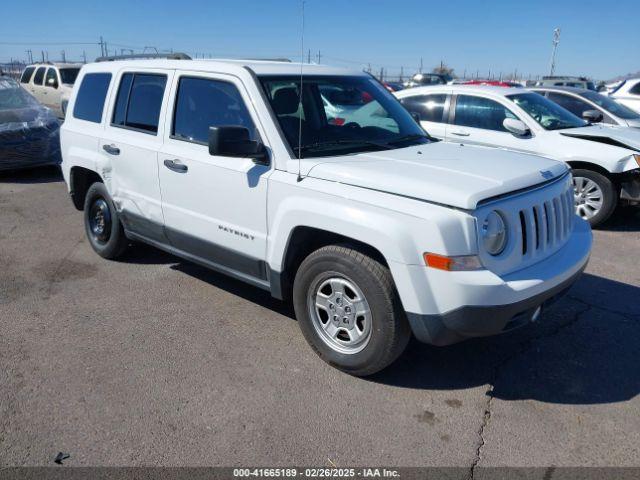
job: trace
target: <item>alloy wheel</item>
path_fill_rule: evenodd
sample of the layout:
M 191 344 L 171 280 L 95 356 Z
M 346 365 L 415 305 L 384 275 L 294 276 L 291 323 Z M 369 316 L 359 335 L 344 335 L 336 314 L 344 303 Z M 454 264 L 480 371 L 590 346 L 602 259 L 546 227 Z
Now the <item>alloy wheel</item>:
M 325 344 L 337 352 L 345 354 L 354 354 L 363 350 L 370 340 L 372 328 L 372 317 L 369 305 L 361 289 L 351 280 L 337 275 L 312 282 L 307 301 L 313 325 L 316 331 Z
M 581 177 L 573 177 L 574 195 L 574 200 L 576 208 L 576 213 L 584 219 L 588 220 L 598 214 L 603 205 L 604 195 L 602 190 L 598 184 L 589 178 Z

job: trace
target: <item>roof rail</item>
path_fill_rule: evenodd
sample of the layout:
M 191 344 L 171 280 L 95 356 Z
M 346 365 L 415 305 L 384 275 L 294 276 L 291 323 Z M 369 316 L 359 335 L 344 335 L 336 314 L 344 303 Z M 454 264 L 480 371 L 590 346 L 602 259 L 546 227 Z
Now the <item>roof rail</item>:
M 274 58 L 247 58 L 246 60 L 258 61 L 262 61 L 279 62 L 292 63 L 292 60 L 288 58 L 281 57 L 278 57 Z
M 101 62 L 114 61 L 136 59 L 156 59 L 160 58 L 164 59 L 181 60 L 191 60 L 190 56 L 184 53 L 178 52 L 172 53 L 150 53 L 134 54 L 124 55 L 104 56 L 96 58 L 95 62 Z
M 566 75 L 555 75 L 553 76 L 543 76 L 542 79 L 545 80 L 567 79 L 571 79 L 583 81 L 588 81 L 588 78 L 584 76 Z

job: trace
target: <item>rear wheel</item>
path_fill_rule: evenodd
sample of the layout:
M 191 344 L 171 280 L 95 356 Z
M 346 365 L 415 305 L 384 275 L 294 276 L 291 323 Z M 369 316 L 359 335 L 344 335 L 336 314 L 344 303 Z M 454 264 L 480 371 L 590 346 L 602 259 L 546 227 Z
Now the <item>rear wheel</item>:
M 115 259 L 122 255 L 128 245 L 128 241 L 113 202 L 106 188 L 103 183 L 94 183 L 88 190 L 85 198 L 84 209 L 84 216 L 85 230 L 90 243 L 93 249 L 101 256 L 108 259 Z
M 410 329 L 393 283 L 389 270 L 378 261 L 346 245 L 333 245 L 324 247 L 310 254 L 300 265 L 294 283 L 293 296 L 295 312 L 301 329 L 307 341 L 320 357 L 331 365 L 352 375 L 365 376 L 378 372 L 393 362 L 404 350 L 410 337 Z
M 573 172 L 574 199 L 577 214 L 590 223 L 592 227 L 596 227 L 606 221 L 613 213 L 618 202 L 618 194 L 617 189 L 613 182 L 605 176 L 592 170 L 576 169 Z

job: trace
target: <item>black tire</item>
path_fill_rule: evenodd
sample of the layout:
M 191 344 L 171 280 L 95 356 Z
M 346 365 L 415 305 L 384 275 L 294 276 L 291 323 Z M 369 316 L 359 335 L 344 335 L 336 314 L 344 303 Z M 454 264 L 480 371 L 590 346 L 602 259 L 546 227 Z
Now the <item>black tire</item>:
M 618 204 L 619 194 L 617 186 L 607 177 L 599 173 L 592 170 L 580 169 L 573 169 L 574 185 L 576 178 L 584 178 L 593 181 L 600 189 L 602 193 L 602 206 L 596 214 L 589 218 L 585 218 L 590 223 L 593 228 L 599 226 L 609 219 L 614 212 Z
M 293 289 L 293 300 L 295 312 L 301 329 L 308 343 L 321 358 L 331 365 L 351 375 L 360 376 L 372 375 L 393 363 L 403 352 L 411 336 L 411 331 L 394 285 L 390 271 L 378 261 L 354 249 L 348 245 L 330 245 L 319 249 L 312 253 L 302 262 L 295 277 Z M 353 353 L 343 353 L 328 345 L 314 325 L 313 314 L 310 305 L 311 299 L 319 285 L 334 278 L 343 279 L 353 283 L 363 293 L 371 313 L 369 319 L 370 324 L 368 340 L 360 352 Z
M 129 242 L 125 235 L 124 230 L 112 200 L 106 188 L 103 183 L 97 182 L 91 185 L 86 194 L 84 206 L 84 221 L 86 234 L 92 247 L 97 254 L 106 259 L 115 259 L 121 256 L 127 248 Z M 98 210 L 101 212 L 103 229 L 96 228 L 97 218 L 99 217 Z

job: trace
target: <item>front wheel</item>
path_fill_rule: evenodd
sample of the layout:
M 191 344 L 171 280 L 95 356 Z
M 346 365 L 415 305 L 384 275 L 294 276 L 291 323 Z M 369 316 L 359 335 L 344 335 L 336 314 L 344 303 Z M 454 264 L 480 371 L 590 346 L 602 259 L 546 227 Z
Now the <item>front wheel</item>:
M 318 355 L 329 364 L 352 375 L 361 376 L 371 375 L 390 365 L 404 350 L 410 337 L 410 329 L 396 291 L 388 268 L 376 260 L 346 245 L 331 245 L 319 249 L 308 256 L 301 264 L 294 280 L 293 299 L 297 319 L 305 338 Z
M 588 221 L 592 227 L 598 226 L 605 222 L 613 213 L 618 202 L 618 194 L 617 189 L 613 182 L 605 176 L 592 170 L 576 169 L 573 172 L 574 198 L 575 202 L 576 212 L 579 216 Z

